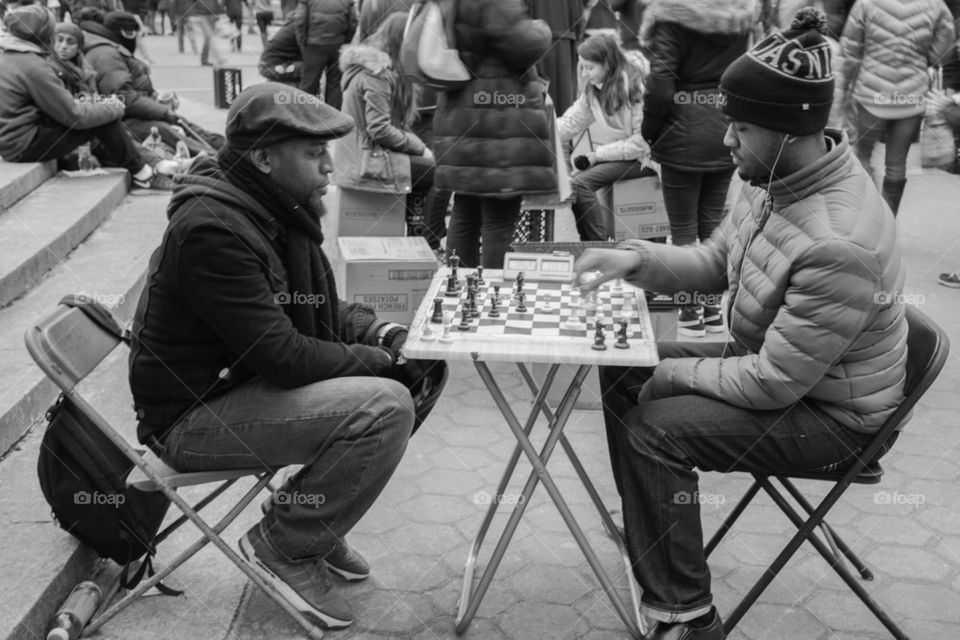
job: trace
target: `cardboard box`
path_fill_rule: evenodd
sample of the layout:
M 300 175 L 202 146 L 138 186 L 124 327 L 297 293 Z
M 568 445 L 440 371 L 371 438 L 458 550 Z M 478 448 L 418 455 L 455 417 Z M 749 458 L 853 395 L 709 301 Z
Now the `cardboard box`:
M 338 290 L 342 300 L 367 304 L 375 310 L 379 318 L 403 324 L 410 324 L 424 296 L 439 265 L 424 237 L 402 237 L 342 237 L 338 238 L 339 260 L 335 269 Z
M 623 239 L 665 237 L 670 235 L 670 229 L 659 177 L 652 176 L 618 182 L 613 184 L 611 209 L 615 222 L 615 239 L 619 241 Z
M 368 192 L 338 187 L 339 197 L 337 209 L 339 236 L 373 236 L 377 237 L 394 236 L 404 236 L 406 232 L 406 194 L 396 194 Z

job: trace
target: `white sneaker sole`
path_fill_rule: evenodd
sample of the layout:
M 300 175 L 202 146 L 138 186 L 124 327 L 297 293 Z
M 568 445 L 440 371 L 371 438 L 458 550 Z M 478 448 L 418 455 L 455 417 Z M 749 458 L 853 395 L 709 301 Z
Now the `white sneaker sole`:
M 269 568 L 258 559 L 247 538 L 246 533 L 240 538 L 239 545 L 241 554 L 251 567 L 265 579 L 298 610 L 306 616 L 311 617 L 323 628 L 332 630 L 347 628 L 353 623 L 353 619 L 345 620 L 337 618 L 319 610 L 308 602 Z
M 725 331 L 727 329 L 721 324 L 715 325 L 705 324 L 705 331 L 709 333 L 720 333 Z
M 681 336 L 695 338 L 700 338 L 705 337 L 706 331 L 703 329 L 691 329 L 683 327 L 678 327 L 677 332 L 678 336 Z

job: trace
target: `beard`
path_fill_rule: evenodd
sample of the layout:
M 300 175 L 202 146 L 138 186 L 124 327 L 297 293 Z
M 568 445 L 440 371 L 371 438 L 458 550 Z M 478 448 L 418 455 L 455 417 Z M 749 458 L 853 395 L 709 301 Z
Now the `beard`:
M 305 209 L 314 219 L 319 221 L 322 218 L 328 213 L 322 198 L 323 194 L 319 187 L 311 192 L 303 206 Z

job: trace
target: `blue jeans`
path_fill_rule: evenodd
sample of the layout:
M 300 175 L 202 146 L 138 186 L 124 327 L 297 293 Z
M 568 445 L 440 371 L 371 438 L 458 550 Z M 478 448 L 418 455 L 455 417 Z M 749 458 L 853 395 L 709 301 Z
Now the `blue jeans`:
M 522 196 L 503 198 L 467 195 L 456 193 L 449 228 L 447 232 L 447 252 L 456 251 L 460 259 L 461 265 L 467 268 L 474 268 L 480 263 L 485 268 L 502 269 L 505 254 L 513 239 L 515 225 L 520 213 Z M 482 239 L 482 259 L 480 247 Z
M 614 219 L 612 213 L 603 199 L 597 197 L 596 191 L 619 181 L 655 175 L 654 171 L 643 167 L 638 161 L 615 161 L 598 163 L 579 173 L 572 178 L 571 182 L 575 197 L 572 207 L 579 236 L 581 241 L 604 241 L 615 237 Z
M 643 588 L 641 607 L 647 616 L 665 622 L 685 622 L 708 612 L 711 605 L 710 574 L 704 553 L 699 507 L 706 494 L 699 494 L 697 468 L 705 471 L 778 473 L 814 470 L 851 460 L 872 438 L 838 424 L 812 401 L 801 400 L 786 408 L 772 411 L 749 410 L 699 395 L 686 395 L 637 404 L 637 396 L 643 383 L 652 375 L 653 368 L 601 367 L 600 372 L 604 417 L 613 473 L 622 501 L 626 541 L 636 579 Z M 692 343 L 659 343 L 660 358 L 693 357 L 715 358 L 735 355 L 731 344 Z
M 708 239 L 723 217 L 726 199 L 734 169 L 720 171 L 704 172 L 678 170 L 664 165 L 661 170 L 663 197 L 670 225 L 673 244 L 678 245 L 695 244 L 698 238 L 702 240 Z
M 877 142 L 881 141 L 885 142 L 885 171 L 884 176 L 887 180 L 900 181 L 906 178 L 906 163 L 910 147 L 919 135 L 923 118 L 923 114 L 902 119 L 889 120 L 878 118 L 858 104 L 857 109 L 857 133 L 856 152 L 868 175 L 873 176 L 871 161 L 874 148 Z
M 173 426 L 160 451 L 162 459 L 180 472 L 259 467 L 279 468 L 291 464 L 305 465 L 283 485 L 283 499 L 275 499 L 273 508 L 265 516 L 262 529 L 274 550 L 290 561 L 326 556 L 373 504 L 402 457 L 414 423 L 414 407 L 408 390 L 400 383 L 386 378 L 360 377 L 335 378 L 292 389 L 280 389 L 257 377 L 187 413 Z

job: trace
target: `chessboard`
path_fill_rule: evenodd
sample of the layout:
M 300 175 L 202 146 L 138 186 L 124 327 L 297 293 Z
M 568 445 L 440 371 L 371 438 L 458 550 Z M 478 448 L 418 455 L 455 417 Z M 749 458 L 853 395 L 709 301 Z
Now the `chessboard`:
M 500 270 L 484 270 L 473 296 L 476 309 L 472 313 L 466 270 L 460 269 L 456 291 L 450 288 L 452 270 L 448 267 L 438 270 L 411 325 L 404 352 L 407 357 L 430 359 L 449 359 L 464 358 L 533 363 L 651 365 L 657 362 L 653 331 L 643 291 L 623 282 L 607 282 L 592 296 L 580 295 L 579 288 L 567 282 L 506 279 Z

